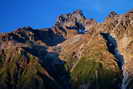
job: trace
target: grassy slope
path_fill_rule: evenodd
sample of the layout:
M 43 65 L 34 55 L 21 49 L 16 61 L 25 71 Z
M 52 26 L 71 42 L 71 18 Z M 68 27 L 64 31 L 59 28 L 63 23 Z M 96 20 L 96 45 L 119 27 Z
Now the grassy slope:
M 86 88 L 84 89 L 115 89 L 116 83 L 121 81 L 119 79 L 120 75 L 120 72 L 117 65 L 114 60 L 116 60 L 115 59 L 112 54 L 109 53 L 107 49 L 105 41 L 100 37 L 98 36 L 96 36 L 93 41 L 84 47 L 85 51 L 84 49 L 83 55 L 78 63 L 74 69 L 71 73 L 71 76 L 73 84 L 75 87 L 76 88 L 80 88 L 86 86 Z M 77 59 L 75 59 L 70 55 L 68 56 L 69 60 L 67 60 L 68 65 L 71 65 L 75 63 Z

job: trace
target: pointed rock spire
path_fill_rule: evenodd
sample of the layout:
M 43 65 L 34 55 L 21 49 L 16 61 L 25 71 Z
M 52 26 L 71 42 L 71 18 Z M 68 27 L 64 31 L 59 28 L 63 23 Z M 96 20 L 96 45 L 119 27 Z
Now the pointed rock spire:
M 108 16 L 109 17 L 111 18 L 117 15 L 118 15 L 115 11 L 111 11 Z

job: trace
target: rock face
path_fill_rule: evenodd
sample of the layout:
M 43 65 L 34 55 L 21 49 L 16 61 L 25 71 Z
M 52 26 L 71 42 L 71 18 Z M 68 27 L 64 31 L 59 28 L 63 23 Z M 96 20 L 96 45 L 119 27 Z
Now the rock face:
M 132 68 L 133 61 L 132 63 L 133 55 L 132 57 L 133 49 L 133 15 L 132 10 L 125 14 L 121 15 L 114 12 L 114 11 L 109 14 L 103 23 L 98 23 L 92 19 L 87 19 L 83 14 L 81 10 L 77 10 L 67 14 L 63 14 L 58 17 L 56 23 L 53 27 L 49 28 L 37 29 L 33 29 L 29 27 L 20 28 L 15 31 L 8 33 L 4 33 L 0 34 L 0 80 L 1 78 L 0 85 L 0 89 L 133 89 L 133 74 Z

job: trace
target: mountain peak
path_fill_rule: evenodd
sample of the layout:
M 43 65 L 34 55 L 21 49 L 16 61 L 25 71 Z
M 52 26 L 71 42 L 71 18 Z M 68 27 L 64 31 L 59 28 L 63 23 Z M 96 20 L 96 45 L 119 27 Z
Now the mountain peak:
M 92 19 L 86 19 L 81 10 L 77 10 L 67 14 L 63 14 L 58 17 L 56 23 L 53 27 L 49 28 L 38 29 L 33 29 L 30 27 L 26 27 L 20 28 L 15 31 L 8 33 L 0 35 L 0 79 L 3 81 L 0 81 L 0 89 L 121 89 L 121 85 L 123 86 L 125 80 L 130 83 L 126 85 L 131 89 L 133 89 L 133 87 L 129 84 L 133 85 L 133 73 L 132 69 L 133 51 L 133 15 L 132 11 L 122 15 L 118 15 L 116 12 L 112 11 L 107 18 L 103 23 L 96 23 L 96 21 Z M 123 73 L 123 66 L 127 68 L 124 71 L 128 72 L 128 79 L 124 80 L 121 76 L 126 77 Z M 122 64 L 126 61 L 126 64 Z
M 65 14 L 61 14 L 63 15 L 58 16 L 56 24 L 67 24 L 65 25 L 71 24 L 75 24 L 77 22 L 83 22 L 85 20 L 85 16 L 83 14 L 81 10 L 77 10 L 71 13 Z
M 115 11 L 111 11 L 108 16 L 109 17 L 113 17 L 117 15 L 118 15 Z

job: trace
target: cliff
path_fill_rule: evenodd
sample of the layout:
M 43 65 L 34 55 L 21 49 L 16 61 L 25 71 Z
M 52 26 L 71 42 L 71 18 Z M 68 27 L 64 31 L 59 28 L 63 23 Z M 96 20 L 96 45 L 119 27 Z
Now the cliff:
M 92 19 L 89 19 L 84 16 L 81 10 L 77 10 L 67 14 L 63 14 L 58 17 L 55 25 L 50 28 L 34 29 L 28 27 L 20 28 L 13 32 L 5 33 L 0 34 L 0 80 L 1 78 L 0 85 L 0 89 L 125 89 L 133 89 L 132 83 L 133 79 L 132 62 L 133 38 L 132 33 L 133 35 L 133 11 L 130 11 L 125 14 L 120 15 L 113 11 L 108 15 L 103 23 L 99 23 Z

